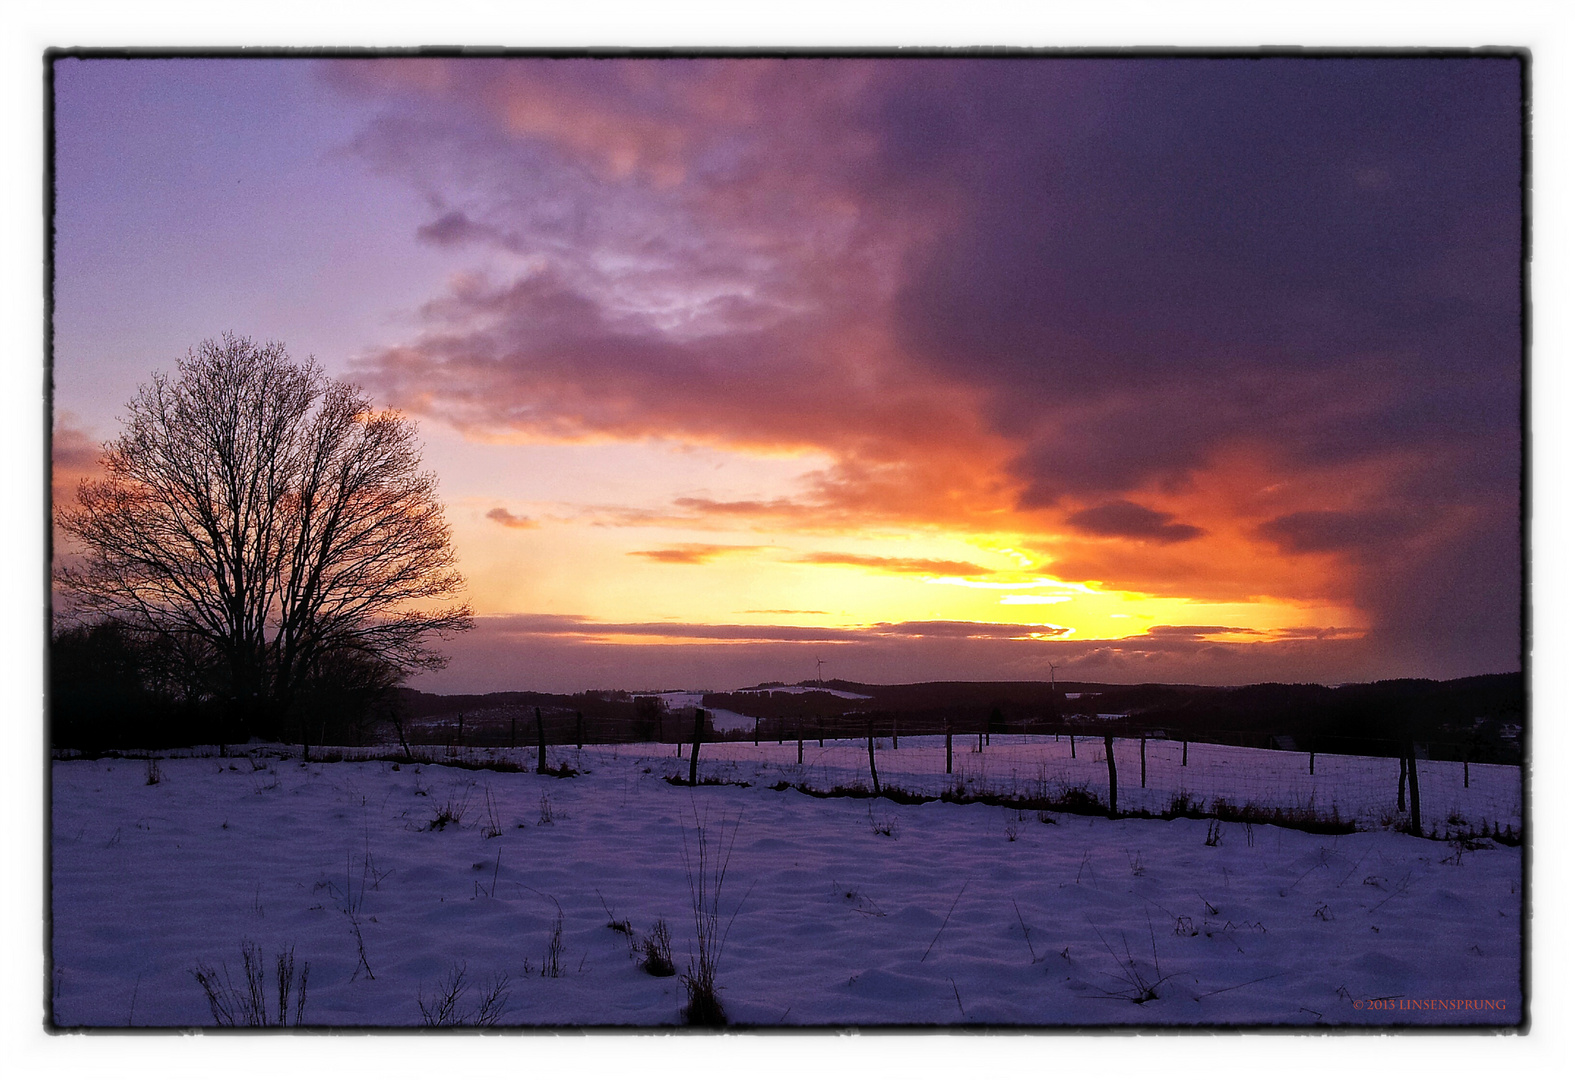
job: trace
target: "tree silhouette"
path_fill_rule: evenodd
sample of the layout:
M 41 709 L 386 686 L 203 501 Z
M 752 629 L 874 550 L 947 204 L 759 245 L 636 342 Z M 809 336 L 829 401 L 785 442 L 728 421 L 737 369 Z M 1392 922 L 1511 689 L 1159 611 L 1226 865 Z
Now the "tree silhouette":
M 317 681 L 350 665 L 399 675 L 445 662 L 427 643 L 470 628 L 472 612 L 463 604 L 424 611 L 423 603 L 451 598 L 462 586 L 433 474 L 421 471 L 414 426 L 397 413 L 375 410 L 359 387 L 328 379 L 314 361 L 292 364 L 282 345 L 228 335 L 204 342 L 179 362 L 175 378 L 157 373 L 128 404 L 123 433 L 103 448 L 103 479 L 82 481 L 77 504 L 56 510 L 60 529 L 81 543 L 86 555 L 56 573 L 57 584 L 78 615 L 113 618 L 129 631 L 166 641 L 211 696 L 226 702 L 250 733 L 274 738 Z

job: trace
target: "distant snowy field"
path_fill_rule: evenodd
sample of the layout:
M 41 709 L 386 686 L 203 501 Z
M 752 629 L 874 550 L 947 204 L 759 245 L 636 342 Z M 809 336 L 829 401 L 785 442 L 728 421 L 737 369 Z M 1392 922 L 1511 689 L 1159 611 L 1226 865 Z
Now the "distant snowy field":
M 700 773 L 752 786 L 673 787 L 662 776 L 688 768 L 671 745 L 552 749 L 582 774 L 565 779 L 427 765 L 202 758 L 161 759 L 156 785 L 141 760 L 54 762 L 51 852 L 55 1021 L 65 1026 L 206 1026 L 214 1023 L 192 969 L 204 963 L 240 979 L 242 941 L 256 942 L 269 962 L 284 947 L 311 968 L 303 1019 L 313 1025 L 413 1026 L 455 965 L 465 965 L 464 1010 L 508 976 L 500 1025 L 665 1025 L 680 1022 L 681 982 L 642 973 L 608 914 L 644 934 L 659 917 L 671 926 L 674 960 L 682 973 L 694 934 L 685 864 L 700 821 L 714 846 L 732 849 L 720 906 L 736 916 L 721 959 L 719 996 L 734 1022 L 761 1025 L 1518 1023 L 1520 1016 L 1521 850 L 1489 843 L 1473 851 L 1380 829 L 1337 837 L 1227 823 L 1209 846 L 1210 820 L 1110 820 L 1061 814 L 1051 823 L 992 806 L 817 798 L 767 785 L 797 777 L 817 787 L 869 778 L 862 745 L 797 745 L 706 744 Z M 1102 744 L 1080 742 L 1074 764 L 1063 742 L 996 737 L 982 755 L 958 740 L 951 779 L 936 740 L 908 739 L 877 754 L 883 780 L 920 791 L 961 778 L 973 789 L 1071 781 L 1103 793 Z M 1296 800 L 1307 756 L 1192 744 L 1186 770 L 1165 758 L 1173 744 L 1149 744 L 1149 789 L 1136 787 L 1136 746 L 1117 743 L 1123 801 L 1155 798 L 1208 771 Z M 1420 763 L 1424 809 L 1441 824 L 1448 814 L 1519 824 L 1519 770 L 1476 766 L 1465 791 L 1457 763 Z M 1329 757 L 1306 779 L 1350 817 L 1366 792 L 1394 791 L 1393 762 Z M 561 908 L 562 975 L 540 975 Z M 533 764 L 534 751 L 463 751 L 470 758 L 504 755 Z M 458 824 L 431 827 L 442 807 L 463 811 Z

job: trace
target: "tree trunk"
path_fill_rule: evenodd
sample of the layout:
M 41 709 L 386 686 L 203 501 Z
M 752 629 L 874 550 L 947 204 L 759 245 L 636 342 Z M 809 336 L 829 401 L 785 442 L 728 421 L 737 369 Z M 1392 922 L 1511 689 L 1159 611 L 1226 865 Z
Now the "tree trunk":
M 1109 784 L 1109 816 L 1115 818 L 1117 811 L 1117 773 L 1113 750 L 1113 737 L 1108 734 L 1104 736 Z
M 534 712 L 538 733 L 538 754 L 537 771 L 538 775 L 547 773 L 547 744 L 543 718 L 540 707 L 536 707 Z
M 689 783 L 691 787 L 696 786 L 698 781 L 698 759 L 703 733 L 704 710 L 696 707 L 692 749 L 690 762 Z

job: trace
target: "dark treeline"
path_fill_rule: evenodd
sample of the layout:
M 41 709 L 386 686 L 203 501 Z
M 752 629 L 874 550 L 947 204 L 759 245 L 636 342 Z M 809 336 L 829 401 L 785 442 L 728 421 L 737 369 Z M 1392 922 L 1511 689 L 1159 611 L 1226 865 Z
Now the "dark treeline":
M 794 693 L 779 684 L 703 696 L 703 706 L 757 718 L 760 739 L 843 738 L 877 735 L 1055 733 L 1159 737 L 1330 753 L 1388 755 L 1410 740 L 1424 756 L 1510 763 L 1521 760 L 1527 688 L 1520 672 L 1444 681 L 1398 680 L 1331 687 L 1313 684 L 1264 684 L 1241 687 L 1070 682 L 942 682 L 882 686 L 841 681 L 805 683 Z M 473 695 L 436 695 L 394 686 L 388 672 L 342 657 L 327 657 L 277 732 L 249 731 L 225 705 L 224 687 L 205 683 L 177 641 L 149 639 L 110 622 L 58 631 L 52 638 L 49 659 L 51 744 L 83 751 L 239 743 L 254 737 L 315 744 L 360 745 L 397 739 L 428 745 L 530 746 L 544 733 L 552 744 L 688 740 L 693 734 L 694 710 L 668 711 L 656 695 L 603 690 L 563 695 L 523 691 Z M 718 732 L 706 718 L 702 738 L 755 739 L 756 730 Z
M 254 738 L 304 743 L 350 745 L 371 740 L 393 703 L 394 672 L 360 657 L 328 652 L 319 658 L 285 714 L 270 717 L 265 729 L 242 719 L 226 681 L 224 665 L 209 661 L 191 642 L 133 632 L 113 620 L 58 630 L 52 635 L 48 656 L 50 734 L 52 746 L 91 753 L 112 748 L 162 749 L 190 745 L 239 743 Z

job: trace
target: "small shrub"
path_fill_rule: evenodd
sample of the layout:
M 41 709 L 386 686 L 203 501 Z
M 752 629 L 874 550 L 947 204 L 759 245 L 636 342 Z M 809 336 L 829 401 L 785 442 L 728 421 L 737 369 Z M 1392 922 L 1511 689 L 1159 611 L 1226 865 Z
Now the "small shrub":
M 274 984 L 270 992 L 261 947 L 244 940 L 241 945 L 245 985 L 239 988 L 232 983 L 226 964 L 221 966 L 222 976 L 207 964 L 199 963 L 191 972 L 206 996 L 215 1024 L 226 1027 L 253 1027 L 301 1025 L 304 1012 L 310 964 L 303 962 L 297 978 L 293 946 L 277 954 L 274 969 Z M 292 990 L 295 997 L 292 1022 L 289 1006 Z M 270 1001 L 276 1002 L 275 1010 L 270 1014 Z
M 879 836 L 894 837 L 898 826 L 897 817 L 893 814 L 883 814 L 878 818 L 874 815 L 872 806 L 866 806 L 867 816 L 872 834 Z
M 562 964 L 563 948 L 563 916 L 560 908 L 555 920 L 546 953 L 539 971 L 542 977 L 560 978 L 564 972 Z
M 449 974 L 439 985 L 429 1002 L 424 992 L 418 995 L 418 1005 L 424 1025 L 432 1027 L 467 1026 L 491 1027 L 496 1024 L 508 999 L 508 990 L 511 980 L 507 974 L 497 975 L 486 988 L 478 988 L 478 1001 L 476 1007 L 468 1011 L 461 1008 L 460 1001 L 468 982 L 464 963 L 454 965 Z
M 150 757 L 146 763 L 146 785 L 150 786 L 159 784 L 163 779 L 157 760 Z
M 1009 808 L 1003 808 L 1004 831 L 1008 842 L 1014 842 L 1018 839 L 1024 819 L 1022 811 Z
M 484 787 L 484 820 L 482 832 L 483 837 L 489 839 L 501 836 L 503 831 L 497 814 L 496 807 L 490 792 L 490 787 Z
M 650 932 L 641 940 L 640 949 L 643 957 L 639 965 L 642 970 L 655 977 L 669 977 L 677 973 L 671 954 L 670 933 L 664 919 L 658 919 Z
M 1205 841 L 1206 846 L 1215 847 L 1220 846 L 1222 831 L 1222 823 L 1217 819 L 1210 821 L 1207 830 Z
M 428 831 L 440 831 L 449 825 L 461 826 L 468 811 L 474 785 L 469 783 L 463 791 L 452 796 L 438 809 L 428 826 Z

